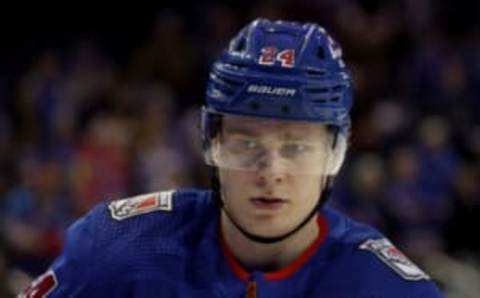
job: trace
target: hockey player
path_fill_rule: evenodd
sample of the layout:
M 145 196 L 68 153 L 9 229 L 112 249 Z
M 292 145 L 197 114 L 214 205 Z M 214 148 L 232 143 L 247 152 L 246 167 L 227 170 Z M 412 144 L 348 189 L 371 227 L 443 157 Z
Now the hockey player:
M 352 89 L 350 75 L 345 66 L 340 48 L 319 25 L 256 20 L 247 26 L 235 37 L 219 59 L 213 64 L 207 88 L 207 102 L 202 111 L 202 134 L 206 162 L 215 169 L 212 189 L 164 191 L 106 203 L 96 208 L 69 229 L 63 253 L 45 274 L 38 278 L 21 297 L 175 297 L 179 298 L 206 297 L 325 297 L 423 297 L 441 297 L 439 290 L 427 275 L 406 257 L 386 238 L 373 228 L 353 221 L 325 205 L 335 178 L 344 160 L 350 129 L 349 111 L 352 105 Z

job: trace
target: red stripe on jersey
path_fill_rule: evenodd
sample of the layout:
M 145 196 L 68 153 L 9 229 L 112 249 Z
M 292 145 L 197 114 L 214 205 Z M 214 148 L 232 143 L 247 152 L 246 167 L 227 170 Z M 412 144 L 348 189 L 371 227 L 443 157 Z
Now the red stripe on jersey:
M 265 279 L 269 281 L 276 281 L 287 278 L 299 270 L 305 264 L 310 260 L 323 242 L 327 238 L 329 227 L 327 220 L 321 214 L 317 218 L 317 222 L 319 229 L 319 233 L 313 243 L 298 257 L 288 266 L 279 270 L 265 273 Z M 227 263 L 236 276 L 243 281 L 248 282 L 250 273 L 245 269 L 242 266 L 237 260 L 222 235 L 221 236 L 221 247 Z
M 328 223 L 325 218 L 321 214 L 317 218 L 317 223 L 319 227 L 319 232 L 314 242 L 296 259 L 288 266 L 284 268 L 277 271 L 269 272 L 265 274 L 265 279 L 269 281 L 276 281 L 287 278 L 292 275 L 299 270 L 305 264 L 310 260 L 327 237 L 329 228 Z

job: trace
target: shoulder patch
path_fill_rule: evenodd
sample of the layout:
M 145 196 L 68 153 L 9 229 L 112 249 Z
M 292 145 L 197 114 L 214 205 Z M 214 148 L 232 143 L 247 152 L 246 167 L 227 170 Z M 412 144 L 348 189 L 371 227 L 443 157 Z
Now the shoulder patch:
M 172 198 L 174 191 L 165 191 L 136 196 L 131 198 L 123 199 L 111 202 L 108 206 L 112 218 L 119 221 L 142 214 L 144 214 L 156 211 L 170 211 L 173 209 L 173 205 Z
M 376 240 L 370 239 L 362 243 L 359 247 L 360 249 L 367 250 L 373 253 L 381 260 L 386 264 L 404 279 L 412 281 L 424 280 L 428 280 L 431 278 L 409 259 L 386 238 L 382 238 Z

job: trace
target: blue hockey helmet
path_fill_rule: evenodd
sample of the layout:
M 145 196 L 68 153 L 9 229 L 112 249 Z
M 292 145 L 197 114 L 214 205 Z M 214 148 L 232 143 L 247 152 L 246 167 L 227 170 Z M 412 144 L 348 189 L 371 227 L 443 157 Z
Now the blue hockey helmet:
M 207 88 L 207 103 L 202 112 L 202 136 L 206 163 L 221 170 L 213 178 L 216 200 L 232 223 L 250 240 L 265 243 L 278 242 L 296 233 L 312 219 L 328 198 L 331 188 L 331 182 L 343 163 L 350 126 L 350 111 L 352 104 L 352 84 L 350 75 L 343 62 L 341 49 L 322 27 L 315 24 L 306 24 L 258 19 L 246 26 L 233 38 L 228 47 L 212 66 Z M 298 177 L 313 175 L 319 178 L 321 193 L 317 203 L 301 222 L 289 231 L 282 234 L 269 237 L 255 234 L 245 228 L 224 203 L 223 196 L 228 196 L 228 186 L 220 196 L 221 175 L 224 169 L 236 173 L 250 171 L 256 175 L 270 176 L 280 174 Z
M 242 29 L 231 41 L 229 46 L 212 66 L 206 93 L 207 103 L 203 110 L 203 122 L 209 113 L 231 114 L 235 115 L 321 123 L 337 127 L 339 132 L 348 136 L 350 128 L 350 111 L 352 104 L 352 86 L 351 77 L 344 64 L 340 47 L 321 26 L 311 23 L 303 24 L 292 22 L 277 21 L 273 22 L 265 19 L 257 19 Z

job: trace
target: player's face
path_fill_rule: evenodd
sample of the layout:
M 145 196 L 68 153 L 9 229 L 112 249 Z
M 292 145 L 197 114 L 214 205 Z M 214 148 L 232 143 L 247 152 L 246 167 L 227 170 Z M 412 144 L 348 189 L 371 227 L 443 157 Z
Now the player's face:
M 326 172 L 326 166 L 331 154 L 331 136 L 323 125 L 308 123 L 282 122 L 271 120 L 259 120 L 254 118 L 238 117 L 224 117 L 222 124 L 222 132 L 213 145 L 213 155 L 219 169 L 219 175 L 224 203 L 225 207 L 236 222 L 249 232 L 260 236 L 269 237 L 280 235 L 289 231 L 297 226 L 305 219 L 315 206 L 319 198 Z

